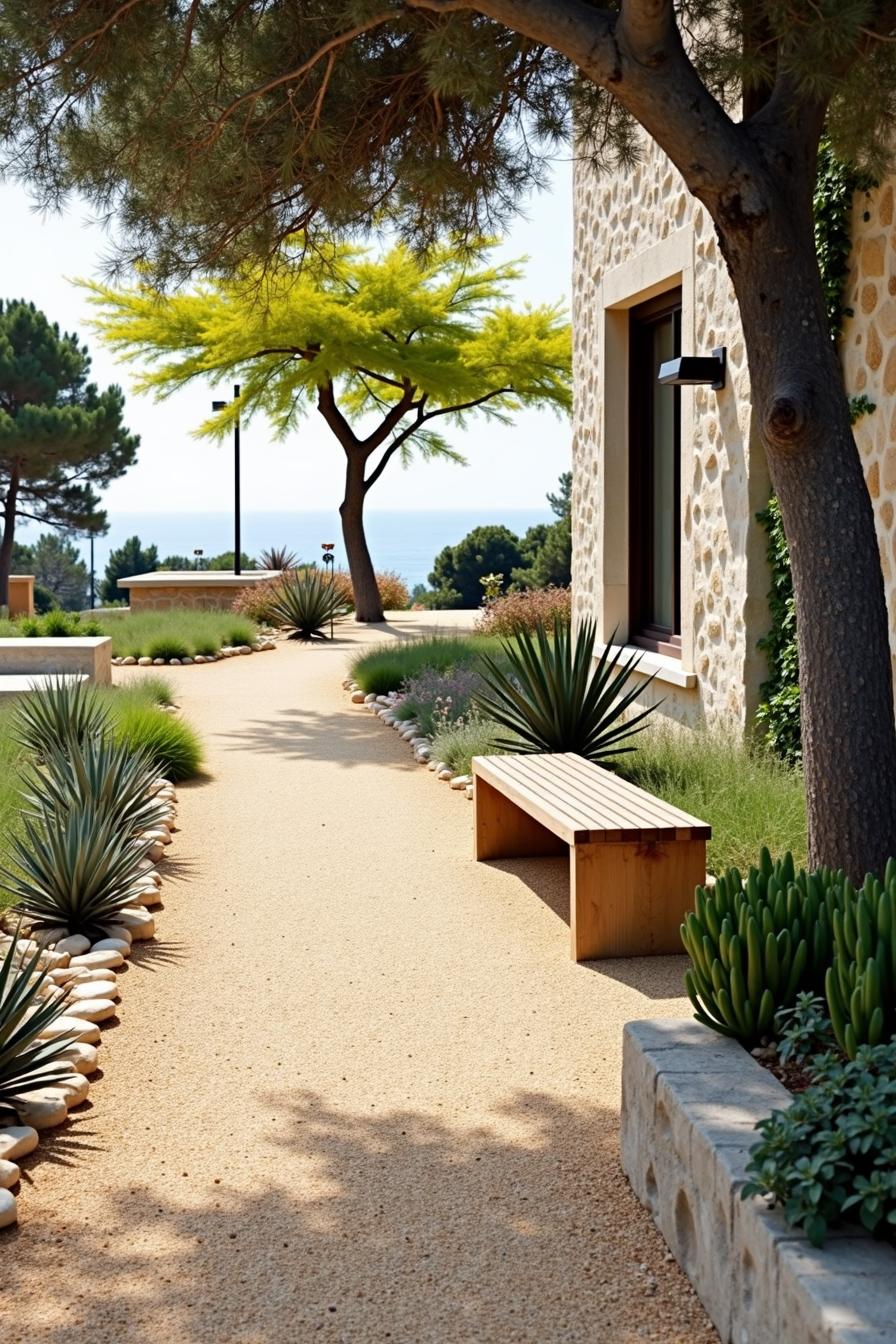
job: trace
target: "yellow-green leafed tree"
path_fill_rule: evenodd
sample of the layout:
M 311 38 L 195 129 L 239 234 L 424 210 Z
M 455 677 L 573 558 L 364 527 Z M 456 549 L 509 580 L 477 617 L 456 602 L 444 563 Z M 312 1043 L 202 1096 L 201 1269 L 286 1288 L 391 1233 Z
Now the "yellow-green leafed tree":
M 490 264 L 488 241 L 471 250 L 442 245 L 422 260 L 401 244 L 379 256 L 349 246 L 333 245 L 326 255 L 302 256 L 296 246 L 265 272 L 244 270 L 234 277 L 209 279 L 191 292 L 166 295 L 146 284 L 123 290 L 85 281 L 99 314 L 94 326 L 108 344 L 131 361 L 145 364 L 135 387 L 163 397 L 196 378 L 215 383 L 231 377 L 241 384 L 240 399 L 199 426 L 197 434 L 221 438 L 231 429 L 234 416 L 266 415 L 279 436 L 287 436 L 310 407 L 323 417 L 345 455 L 345 493 L 340 507 L 344 542 L 360 622 L 384 619 L 364 530 L 365 498 L 394 457 L 406 463 L 412 454 L 465 460 L 444 434 L 445 427 L 461 428 L 474 413 L 505 422 L 524 407 L 547 406 L 564 415 L 571 406 L 571 330 L 561 305 L 512 307 L 511 286 L 523 276 L 520 264 Z

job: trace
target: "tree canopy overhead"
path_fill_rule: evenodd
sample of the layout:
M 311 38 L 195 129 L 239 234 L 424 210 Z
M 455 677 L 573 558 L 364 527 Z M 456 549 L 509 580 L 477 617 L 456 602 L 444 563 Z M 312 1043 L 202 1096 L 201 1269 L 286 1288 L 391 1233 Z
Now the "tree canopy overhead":
M 738 300 L 750 370 L 754 419 L 764 444 L 790 547 L 797 614 L 811 859 L 862 874 L 896 852 L 896 743 L 888 620 L 873 513 L 855 443 L 815 258 L 811 206 L 819 140 L 825 126 L 856 161 L 882 167 L 896 103 L 896 0 L 385 0 L 253 0 L 233 6 L 218 0 L 21 0 L 0 9 L 0 132 L 8 141 L 8 161 L 49 201 L 76 186 L 119 222 L 125 257 L 146 257 L 159 279 L 274 256 L 281 241 L 301 228 L 310 247 L 363 226 L 391 225 L 416 242 L 431 242 L 448 228 L 467 240 L 495 227 L 543 170 L 542 155 L 578 115 L 578 150 L 601 163 L 628 162 L 640 143 L 635 123 L 663 149 L 712 218 Z M 854 649 L 862 647 L 862 694 L 856 694 Z
M 319 412 L 346 455 L 346 485 L 340 513 L 359 620 L 382 620 L 382 609 L 363 531 L 364 498 L 395 457 L 406 463 L 413 454 L 464 461 L 441 427 L 460 429 L 476 413 L 504 423 L 526 407 L 545 406 L 566 414 L 571 406 L 571 332 L 561 305 L 512 307 L 509 287 L 523 275 L 518 263 L 491 264 L 489 242 L 460 249 L 440 243 L 423 260 L 398 243 L 380 257 L 340 242 L 309 256 L 297 245 L 264 270 L 245 265 L 231 278 L 210 279 L 193 290 L 166 295 L 148 284 L 121 290 L 95 282 L 85 282 L 100 316 L 94 325 L 109 345 L 127 360 L 141 362 L 136 388 L 166 396 L 193 379 L 239 382 L 241 394 L 203 424 L 197 432 L 223 439 L 236 421 L 264 414 L 281 437 L 290 433 L 310 407 Z

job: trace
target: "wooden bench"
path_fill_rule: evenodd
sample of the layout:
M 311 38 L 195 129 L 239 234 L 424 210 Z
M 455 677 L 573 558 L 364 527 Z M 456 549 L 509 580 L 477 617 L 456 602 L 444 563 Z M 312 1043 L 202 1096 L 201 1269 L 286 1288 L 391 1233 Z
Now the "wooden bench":
M 481 860 L 563 853 L 568 846 L 570 862 L 570 916 L 572 956 L 576 960 L 683 952 L 678 926 L 692 904 L 694 888 L 705 881 L 708 825 L 574 753 L 475 757 L 472 764 L 475 781 L 475 858 Z

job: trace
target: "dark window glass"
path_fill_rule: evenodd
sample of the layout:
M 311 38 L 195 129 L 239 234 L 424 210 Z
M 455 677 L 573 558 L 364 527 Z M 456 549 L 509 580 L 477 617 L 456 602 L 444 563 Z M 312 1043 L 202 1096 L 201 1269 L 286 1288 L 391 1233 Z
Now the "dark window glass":
M 660 364 L 681 353 L 681 294 L 676 290 L 630 311 L 630 352 L 630 641 L 663 652 L 680 652 L 680 388 L 659 385 L 657 376 Z

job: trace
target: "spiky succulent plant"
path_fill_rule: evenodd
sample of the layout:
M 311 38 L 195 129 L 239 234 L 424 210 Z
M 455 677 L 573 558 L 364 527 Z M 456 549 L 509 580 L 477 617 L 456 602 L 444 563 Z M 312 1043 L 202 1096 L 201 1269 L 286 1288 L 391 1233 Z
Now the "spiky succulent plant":
M 58 818 L 80 805 L 91 804 L 98 818 L 113 818 L 121 835 L 133 837 L 167 820 L 169 812 L 167 803 L 148 793 L 159 774 L 148 751 L 131 749 L 107 737 L 92 737 L 78 743 L 71 743 L 66 750 L 57 746 L 44 751 L 42 768 L 33 770 L 26 782 L 27 791 L 23 799 L 26 810 L 49 825 L 51 814 Z
M 41 988 L 46 982 L 46 973 L 38 971 L 39 951 L 27 959 L 20 955 L 21 944 L 16 933 L 0 961 L 0 1115 L 16 1114 L 16 1100 L 30 1090 L 49 1085 L 71 1074 L 71 1064 L 58 1058 L 71 1042 L 66 1035 L 47 1040 L 39 1039 L 40 1034 L 64 1013 L 66 1005 L 65 995 L 49 1000 L 41 998 Z
M 115 923 L 118 911 L 134 902 L 134 892 L 142 874 L 142 861 L 150 847 L 123 836 L 116 817 L 98 814 L 95 805 L 78 803 L 60 817 L 35 818 L 26 814 L 23 818 L 23 833 L 13 839 L 10 851 L 13 862 L 0 871 L 0 888 L 13 896 L 16 906 L 34 926 L 64 928 L 68 934 L 80 933 L 90 937 L 102 936 L 106 926 Z
M 84 682 L 58 677 L 48 681 L 46 685 L 20 697 L 13 716 L 12 733 L 15 740 L 38 757 L 43 757 L 55 748 L 65 750 L 70 743 L 81 743 L 88 739 L 105 733 L 109 725 L 109 712 L 94 686 Z
M 310 640 L 324 638 L 327 624 L 343 618 L 347 611 L 343 593 L 330 577 L 318 571 L 311 570 L 300 573 L 289 573 L 284 576 L 270 604 L 269 612 L 272 623 L 291 629 L 290 639 Z

